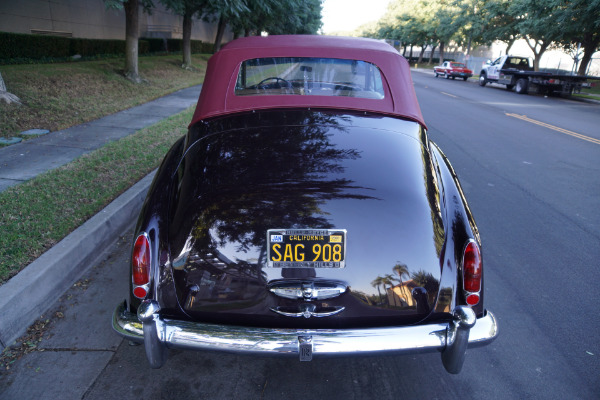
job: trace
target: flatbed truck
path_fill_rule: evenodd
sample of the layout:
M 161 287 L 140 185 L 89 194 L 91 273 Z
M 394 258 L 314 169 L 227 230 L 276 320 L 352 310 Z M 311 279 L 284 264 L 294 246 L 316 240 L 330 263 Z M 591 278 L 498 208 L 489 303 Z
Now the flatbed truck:
M 505 85 L 508 90 L 514 90 L 520 94 L 526 94 L 530 92 L 542 94 L 547 94 L 556 93 L 564 95 L 570 95 L 574 92 L 579 92 L 581 88 L 586 86 L 589 79 L 600 79 L 597 77 L 559 74 L 554 74 L 547 72 L 537 72 L 533 70 L 531 59 L 526 57 L 522 57 L 506 55 L 497 59 L 493 62 L 488 61 L 482 68 L 479 77 L 479 85 L 484 86 L 488 83 L 496 83 Z

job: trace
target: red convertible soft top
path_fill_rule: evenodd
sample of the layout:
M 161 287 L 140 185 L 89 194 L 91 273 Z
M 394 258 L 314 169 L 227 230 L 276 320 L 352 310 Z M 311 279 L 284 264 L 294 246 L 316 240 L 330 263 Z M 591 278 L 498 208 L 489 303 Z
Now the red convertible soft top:
M 320 108 L 374 112 L 400 117 L 418 122 L 425 127 L 412 82 L 408 62 L 394 48 L 383 42 L 371 39 L 359 38 L 300 35 L 283 35 L 263 37 L 258 36 L 241 38 L 227 44 L 209 60 L 204 83 L 193 119 L 192 124 L 204 119 L 245 111 L 278 108 Z M 382 76 L 383 98 L 364 98 L 344 96 L 304 96 L 282 95 L 242 96 L 234 94 L 241 63 L 254 58 L 295 57 L 322 58 L 365 61 L 379 67 Z

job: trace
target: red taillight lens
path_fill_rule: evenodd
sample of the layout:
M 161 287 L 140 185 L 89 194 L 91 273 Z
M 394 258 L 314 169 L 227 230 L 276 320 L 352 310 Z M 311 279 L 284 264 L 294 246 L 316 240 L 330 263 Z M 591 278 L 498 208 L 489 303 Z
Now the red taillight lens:
M 479 294 L 471 294 L 467 296 L 466 300 L 468 305 L 469 305 L 473 306 L 478 304 L 480 299 Z
M 464 251 L 463 266 L 464 290 L 470 292 L 478 292 L 481 290 L 482 268 L 482 260 L 479 248 L 475 242 L 469 242 Z
M 150 279 L 150 246 L 147 237 L 143 234 L 138 236 L 135 242 L 132 257 L 132 277 L 134 285 L 144 285 L 149 283 Z
M 147 294 L 147 290 L 143 287 L 139 286 L 141 287 L 136 287 L 133 291 L 134 295 L 138 298 L 143 299 L 145 298 Z

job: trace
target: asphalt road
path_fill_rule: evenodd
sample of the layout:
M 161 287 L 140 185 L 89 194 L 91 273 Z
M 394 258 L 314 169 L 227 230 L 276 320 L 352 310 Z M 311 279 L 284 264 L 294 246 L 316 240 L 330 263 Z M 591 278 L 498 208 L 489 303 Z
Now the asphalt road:
M 110 314 L 127 289 L 126 265 L 130 238 L 125 236 L 110 252 L 110 256 L 60 300 L 48 315 L 52 322 L 39 346 L 44 352 L 29 353 L 0 378 L 0 398 L 112 399 L 129 397 L 195 399 L 300 399 L 309 398 L 372 399 L 378 398 L 595 399 L 600 397 L 600 314 L 597 309 L 600 256 L 600 106 L 556 98 L 518 95 L 499 88 L 482 88 L 470 82 L 435 79 L 432 74 L 414 73 L 413 77 L 430 136 L 450 158 L 459 176 L 482 235 L 486 278 L 486 305 L 499 319 L 501 337 L 485 348 L 470 350 L 460 376 L 445 373 L 438 354 L 332 359 L 301 363 L 293 359 L 277 359 L 221 354 L 172 351 L 166 366 L 159 370 L 149 369 L 141 346 L 130 346 L 110 331 Z

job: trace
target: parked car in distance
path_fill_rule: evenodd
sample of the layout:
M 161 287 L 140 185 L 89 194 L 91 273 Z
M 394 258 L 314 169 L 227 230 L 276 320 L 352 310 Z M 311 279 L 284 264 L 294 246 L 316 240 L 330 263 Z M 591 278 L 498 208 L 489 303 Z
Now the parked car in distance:
M 466 81 L 468 78 L 473 76 L 473 71 L 467 68 L 465 64 L 459 62 L 449 61 L 445 61 L 439 66 L 434 67 L 434 71 L 435 77 L 442 76 L 447 79 L 451 78 L 453 79 L 457 78 L 461 78 Z
M 167 362 L 168 349 L 207 350 L 294 357 L 302 361 L 333 355 L 359 356 L 372 354 L 440 352 L 443 366 L 452 374 L 461 371 L 467 349 L 490 343 L 498 335 L 496 317 L 484 307 L 484 275 L 480 235 L 453 168 L 440 149 L 430 139 L 418 104 L 407 61 L 392 47 L 377 40 L 318 36 L 243 37 L 227 44 L 209 60 L 204 84 L 188 133 L 173 145 L 156 174 L 135 227 L 129 277 L 130 290 L 113 314 L 112 327 L 127 340 L 143 343 L 149 363 L 155 369 Z

